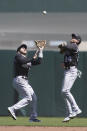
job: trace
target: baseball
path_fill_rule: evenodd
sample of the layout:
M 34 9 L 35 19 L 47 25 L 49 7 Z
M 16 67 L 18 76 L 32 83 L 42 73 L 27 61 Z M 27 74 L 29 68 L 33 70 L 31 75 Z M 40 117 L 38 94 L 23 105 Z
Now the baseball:
M 47 11 L 43 10 L 45 11 L 42 11 L 42 14 L 45 15 L 47 14 Z

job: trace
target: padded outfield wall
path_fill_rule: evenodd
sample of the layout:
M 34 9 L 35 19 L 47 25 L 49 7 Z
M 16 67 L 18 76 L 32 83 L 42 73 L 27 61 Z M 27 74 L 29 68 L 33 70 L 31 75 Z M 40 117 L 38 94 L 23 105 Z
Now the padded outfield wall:
M 31 69 L 29 73 L 29 79 L 30 83 L 32 86 L 38 97 L 38 110 L 39 116 L 64 116 L 65 111 L 64 104 L 61 94 L 61 87 L 63 76 L 63 72 L 64 70 L 62 66 L 63 58 L 63 57 L 59 52 L 53 51 L 44 51 L 44 58 L 42 64 L 31 68 Z M 15 91 L 12 86 L 13 68 L 13 59 L 15 55 L 16 51 L 10 50 L 0 50 L 0 61 L 1 59 L 0 66 L 0 70 L 1 68 L 0 75 L 0 89 L 1 87 L 0 96 L 0 105 L 1 103 L 0 111 L 0 115 L 8 115 L 7 107 L 13 104 L 17 101 L 18 97 L 16 92 Z M 72 89 L 72 92 L 74 95 L 78 104 L 82 110 L 83 112 L 81 116 L 86 117 L 87 115 L 87 100 L 86 102 L 87 96 L 87 60 L 86 62 L 87 56 L 87 52 L 80 52 L 79 64 L 78 68 L 83 72 L 82 77 L 80 80 L 78 77 Z M 30 110 L 29 105 L 27 108 L 26 106 L 26 110 L 25 114 L 28 115 Z M 29 52 L 29 56 L 31 57 L 34 53 L 35 52 Z M 23 115 L 22 113 L 19 115 Z
M 43 10 L 47 10 L 49 12 L 87 12 L 87 0 L 0 0 L 0 12 L 41 12 Z

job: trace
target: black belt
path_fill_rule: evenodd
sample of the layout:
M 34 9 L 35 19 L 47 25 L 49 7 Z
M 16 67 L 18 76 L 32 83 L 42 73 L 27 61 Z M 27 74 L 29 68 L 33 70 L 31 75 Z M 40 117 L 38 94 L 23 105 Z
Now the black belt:
M 28 80 L 28 77 L 26 76 L 17 76 L 15 77 L 20 77 L 24 79 Z
M 70 69 L 70 67 L 74 67 L 72 66 L 68 66 L 63 68 L 67 69 L 66 70 Z M 73 66 L 75 67 L 77 67 L 77 66 Z
M 67 70 L 70 69 L 70 65 L 69 67 L 64 67 L 66 71 Z
M 28 80 L 28 77 L 26 76 L 22 76 L 22 78 Z

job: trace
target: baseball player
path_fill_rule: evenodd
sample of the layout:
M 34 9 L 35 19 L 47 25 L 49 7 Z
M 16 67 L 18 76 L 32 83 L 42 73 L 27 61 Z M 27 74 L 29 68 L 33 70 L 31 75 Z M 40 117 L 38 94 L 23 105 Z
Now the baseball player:
M 26 106 L 27 105 L 32 102 L 32 107 L 31 107 L 32 109 L 30 117 L 30 121 L 33 122 L 39 122 L 41 121 L 37 119 L 37 98 L 35 93 L 28 81 L 28 72 L 33 65 L 37 65 L 42 63 L 41 62 L 43 57 L 43 46 L 42 48 L 38 48 L 38 49 L 35 54 L 33 58 L 30 61 L 29 57 L 28 59 L 26 55 L 27 55 L 27 45 L 25 44 L 23 44 L 18 47 L 16 55 L 14 59 L 14 74 L 13 85 L 14 87 L 22 98 L 21 100 L 12 106 L 7 108 L 9 109 L 8 110 L 13 119 L 16 120 L 17 118 L 15 114 L 16 110 L 21 109 L 21 108 Z
M 77 71 L 78 59 L 78 46 L 81 42 L 81 37 L 77 34 L 72 34 L 72 38 L 69 44 L 65 43 L 63 43 L 57 47 L 61 48 L 60 49 L 60 53 L 63 53 L 64 55 L 64 67 L 65 69 L 64 74 L 64 78 L 62 86 L 62 90 L 61 90 L 63 97 L 65 101 L 66 109 L 67 113 L 66 111 L 66 116 L 64 120 L 62 121 L 65 122 L 66 122 L 70 120 L 70 119 L 75 117 L 82 112 L 78 106 L 73 96 L 70 91 L 77 77 L 78 69 Z

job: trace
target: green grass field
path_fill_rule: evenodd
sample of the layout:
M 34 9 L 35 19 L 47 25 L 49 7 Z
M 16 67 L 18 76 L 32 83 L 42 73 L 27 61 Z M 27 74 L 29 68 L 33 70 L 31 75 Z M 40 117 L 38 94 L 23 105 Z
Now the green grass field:
M 70 121 L 70 122 L 64 123 L 61 121 L 65 118 L 55 117 L 40 117 L 38 118 L 42 121 L 39 123 L 31 122 L 30 123 L 28 119 L 30 118 L 27 117 L 18 117 L 18 119 L 16 121 L 14 120 L 10 117 L 0 117 L 0 126 L 45 126 L 50 127 L 48 126 L 53 127 L 64 127 L 62 126 L 69 127 L 87 127 L 87 118 L 75 118 Z

